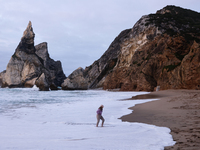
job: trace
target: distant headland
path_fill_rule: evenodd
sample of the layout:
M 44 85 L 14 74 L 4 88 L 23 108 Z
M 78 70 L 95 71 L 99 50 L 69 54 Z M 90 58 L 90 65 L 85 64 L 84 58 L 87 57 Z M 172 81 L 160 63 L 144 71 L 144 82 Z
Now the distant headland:
M 160 90 L 173 89 L 200 89 L 200 13 L 179 7 L 173 6 L 167 6 L 153 14 L 142 16 L 131 29 L 127 29 L 121 32 L 114 40 L 102 56 L 91 65 L 84 69 L 80 67 L 74 71 L 67 77 L 64 75 L 60 61 L 55 61 L 49 57 L 47 46 L 47 43 L 42 43 L 38 45 L 34 46 L 34 37 L 35 35 L 30 21 L 19 44 L 9 62 L 5 71 L 0 73 L 0 83 L 1 87 L 8 87 L 12 88 L 17 87 L 31 87 L 35 85 L 41 90 L 56 90 L 60 87 L 64 90 L 83 90 L 96 88 L 111 89 L 119 89 L 123 91 L 154 91 L 158 86 Z

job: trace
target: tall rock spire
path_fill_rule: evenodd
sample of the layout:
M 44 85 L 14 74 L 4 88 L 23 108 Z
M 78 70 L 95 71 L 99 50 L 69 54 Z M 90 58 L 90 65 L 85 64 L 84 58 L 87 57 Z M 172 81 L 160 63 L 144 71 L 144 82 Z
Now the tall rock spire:
M 23 51 L 29 54 L 31 54 L 35 53 L 36 49 L 35 51 L 34 42 L 34 40 L 35 34 L 34 34 L 31 21 L 29 21 L 28 25 L 25 31 L 24 32 L 20 42 L 16 50 L 17 51 Z
M 34 40 L 35 34 L 34 34 L 31 21 L 29 21 L 29 23 L 25 31 L 24 31 L 22 39 L 25 39 L 28 45 L 29 44 L 34 44 Z
M 7 66 L 6 71 L 0 73 L 0 86 L 3 87 L 8 87 L 12 88 L 19 87 L 33 87 L 35 84 L 40 90 L 45 91 L 50 89 L 53 90 L 57 90 L 59 86 L 60 87 L 62 83 L 66 78 L 65 74 L 64 74 L 62 69 L 61 62 L 59 61 L 55 61 L 49 57 L 49 55 L 47 47 L 47 43 L 45 42 L 38 45 L 34 46 L 34 40 L 35 34 L 34 34 L 31 22 L 29 20 L 29 24 L 24 32 L 20 42 L 14 53 L 11 58 Z

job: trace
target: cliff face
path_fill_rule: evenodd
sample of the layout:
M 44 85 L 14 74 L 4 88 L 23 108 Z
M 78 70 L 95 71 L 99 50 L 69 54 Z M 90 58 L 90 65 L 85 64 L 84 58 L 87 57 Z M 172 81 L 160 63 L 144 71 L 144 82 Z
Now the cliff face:
M 156 12 L 156 14 L 145 15 L 135 24 L 133 28 L 123 31 L 119 35 L 111 44 L 107 51 L 103 54 L 101 58 L 85 69 L 83 74 L 88 83 L 88 88 L 93 88 L 102 87 L 105 89 L 111 89 L 120 88 L 121 90 L 152 91 L 159 85 L 161 90 L 168 89 L 200 89 L 200 79 L 199 75 L 200 67 L 200 14 L 196 12 L 178 7 L 172 6 L 168 6 Z
M 142 17 L 134 26 L 126 39 L 121 44 L 121 52 L 119 55 L 117 64 L 112 71 L 112 73 L 107 74 L 103 87 L 105 89 L 121 88 L 121 90 L 134 90 L 138 91 L 142 90 L 147 91 L 153 91 L 156 86 L 160 86 L 160 90 L 169 89 L 180 89 L 184 88 L 189 89 L 198 89 L 200 84 L 199 79 L 199 72 L 200 66 L 199 55 L 200 46 L 199 42 L 200 32 L 199 28 L 200 26 L 200 14 L 189 10 L 185 10 L 174 6 L 168 6 L 154 14 Z
M 59 61 L 55 61 L 50 58 L 48 52 L 47 47 L 47 43 L 42 43 L 36 46 L 34 46 L 34 39 L 35 35 L 33 31 L 31 22 L 29 22 L 29 23 L 18 46 L 15 51 L 10 60 L 5 71 L 1 73 L 1 81 L 2 87 L 33 87 L 34 85 L 38 86 L 41 90 L 57 89 L 58 86 L 61 86 L 61 84 L 64 80 L 66 78 L 62 70 L 61 64 Z

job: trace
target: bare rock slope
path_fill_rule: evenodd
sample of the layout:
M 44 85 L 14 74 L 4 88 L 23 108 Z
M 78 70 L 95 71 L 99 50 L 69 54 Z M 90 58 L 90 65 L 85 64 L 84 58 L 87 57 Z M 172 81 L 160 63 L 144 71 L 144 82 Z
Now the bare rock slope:
M 90 66 L 85 68 L 82 72 L 84 79 L 87 83 L 88 88 L 96 88 L 101 87 L 104 89 L 113 89 L 118 88 L 122 90 L 149 91 L 153 91 L 159 85 L 161 90 L 170 89 L 200 89 L 200 13 L 174 6 L 166 6 L 166 7 L 156 12 L 157 13 L 144 16 L 130 29 L 125 30 L 120 33 L 111 44 L 106 52 L 101 57 Z M 76 77 L 74 75 L 73 81 L 68 79 L 71 84 L 74 82 Z

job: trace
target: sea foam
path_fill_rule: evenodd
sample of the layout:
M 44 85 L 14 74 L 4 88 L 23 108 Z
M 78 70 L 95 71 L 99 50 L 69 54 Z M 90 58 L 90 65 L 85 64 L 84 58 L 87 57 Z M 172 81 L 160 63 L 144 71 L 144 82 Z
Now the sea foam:
M 140 94 L 144 94 L 148 92 L 113 92 L 97 90 L 77 91 L 51 91 L 47 92 L 41 91 L 22 89 L 0 89 L 1 94 L 0 101 L 0 109 L 5 110 L 0 113 L 0 118 L 1 122 L 0 127 L 0 149 L 24 150 L 29 149 L 46 149 L 50 150 L 71 149 L 79 150 L 88 149 L 103 150 L 101 149 L 116 150 L 128 150 L 132 149 L 137 150 L 157 150 L 164 149 L 164 146 L 169 146 L 175 144 L 170 133 L 170 129 L 165 127 L 160 127 L 139 123 L 133 123 L 123 122 L 117 118 L 132 112 L 127 108 L 137 104 L 152 101 L 149 100 L 119 101 L 122 99 L 128 98 Z M 104 107 L 103 115 L 105 119 L 105 123 L 104 127 L 96 127 L 96 111 L 102 103 Z

